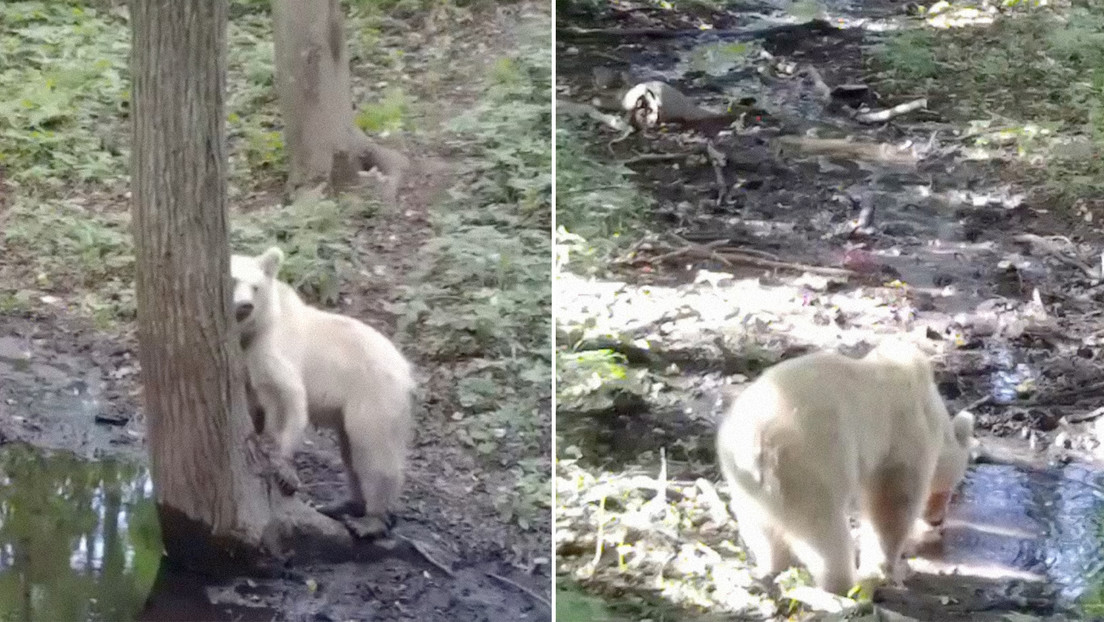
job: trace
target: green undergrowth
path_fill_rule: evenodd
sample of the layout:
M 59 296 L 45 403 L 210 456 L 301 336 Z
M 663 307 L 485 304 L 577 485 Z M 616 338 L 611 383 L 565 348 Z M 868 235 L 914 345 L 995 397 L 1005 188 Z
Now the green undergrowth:
M 642 233 L 646 223 L 650 221 L 653 199 L 638 189 L 633 180 L 634 173 L 624 165 L 592 155 L 591 134 L 571 120 L 561 117 L 556 129 L 557 151 L 557 184 L 556 209 L 558 230 L 556 236 L 556 262 L 560 269 L 582 274 L 602 273 L 618 252 L 625 249 Z
M 6 213 L 4 230 L 0 235 L 5 251 L 25 259 L 14 272 L 16 283 L 0 283 L 0 311 L 30 310 L 41 295 L 52 295 L 105 328 L 134 319 L 136 309 L 133 289 L 134 253 L 129 214 L 124 207 L 91 214 L 83 202 L 56 200 L 17 200 Z M 349 274 L 356 258 L 348 222 L 370 216 L 378 210 L 375 201 L 345 196 L 335 200 L 307 200 L 232 216 L 231 239 L 234 252 L 257 253 L 276 243 L 288 254 L 280 275 L 313 302 L 335 304 L 343 275 Z
M 637 188 L 633 180 L 633 171 L 608 159 L 593 156 L 588 132 L 572 120 L 561 117 L 556 129 L 557 149 L 557 230 L 555 236 L 555 260 L 558 270 L 586 276 L 605 276 L 612 261 L 642 235 L 651 217 L 652 198 Z M 632 400 L 647 392 L 647 371 L 631 368 L 622 354 L 608 349 L 577 351 L 564 326 L 560 326 L 556 361 L 557 387 L 557 408 L 559 412 L 589 413 L 612 412 L 625 400 Z M 571 426 L 557 426 L 557 435 L 561 447 L 566 446 L 562 432 Z
M 129 166 L 130 33 L 124 2 L 0 2 L 0 177 L 6 185 L 0 203 L 0 272 L 8 276 L 0 286 L 0 311 L 33 310 L 47 295 L 93 319 L 103 328 L 121 327 L 134 318 L 133 257 L 126 192 Z M 240 214 L 237 206 L 254 193 L 280 187 L 288 166 L 275 87 L 271 25 L 268 3 L 233 0 L 229 31 L 227 113 L 230 188 L 235 250 L 250 251 L 265 244 L 278 243 L 290 252 L 284 274 L 314 302 L 333 303 L 345 268 L 351 261 L 349 219 L 372 214 L 376 206 L 353 200 L 269 207 Z M 398 86 L 359 93 L 361 125 L 372 132 L 411 128 L 416 97 Z M 380 52 L 381 11 L 364 2 L 347 16 L 348 46 L 354 64 L 402 56 L 394 50 Z
M 457 142 L 466 146 L 463 180 L 450 191 L 450 198 L 431 213 L 435 235 L 420 252 L 421 265 L 407 280 L 400 305 L 400 329 L 432 359 L 452 363 L 457 372 L 455 397 L 460 409 L 454 416 L 461 438 L 482 455 L 514 471 L 518 478 L 517 494 L 504 496 L 499 511 L 526 528 L 548 509 L 548 440 L 550 436 L 550 225 L 551 169 L 550 120 L 551 72 L 547 21 L 543 17 L 522 31 L 519 48 L 513 56 L 498 60 L 492 67 L 479 102 L 452 121 L 450 129 Z
M 1023 2 L 998 14 L 992 25 L 966 23 L 958 28 L 918 27 L 887 35 L 884 41 L 868 50 L 868 67 L 880 91 L 893 98 L 929 97 L 929 106 L 953 121 L 969 124 L 970 144 L 984 148 L 1011 149 L 1032 181 L 1045 185 L 1049 193 L 1071 199 L 1096 195 L 1104 186 L 1104 167 L 1100 156 L 1104 149 L 1104 5 L 1094 3 L 1058 10 Z M 967 4 L 953 4 L 929 19 L 946 18 L 951 24 L 959 13 L 969 16 Z

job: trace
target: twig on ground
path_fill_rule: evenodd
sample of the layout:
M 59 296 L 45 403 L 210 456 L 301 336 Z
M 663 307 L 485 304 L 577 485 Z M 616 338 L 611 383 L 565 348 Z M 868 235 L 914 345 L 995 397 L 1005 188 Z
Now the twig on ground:
M 706 141 L 706 152 L 715 174 L 715 178 L 718 188 L 716 202 L 718 208 L 724 205 L 727 194 L 727 183 L 724 174 L 724 168 L 727 159 L 724 153 L 713 145 L 712 140 Z
M 711 259 L 719 261 L 730 267 L 733 265 L 718 255 L 714 249 L 728 242 L 725 240 L 715 240 L 706 244 L 699 244 L 689 243 L 685 246 L 656 256 L 649 259 L 649 263 L 655 264 L 681 257 L 688 256 L 699 259 Z
M 1060 403 L 1070 400 L 1104 391 L 1104 382 L 1098 382 L 1055 393 L 1051 395 L 1024 401 L 1010 403 L 1009 406 L 1037 406 Z
M 857 275 L 854 271 L 843 268 L 836 268 L 781 261 L 769 260 L 740 253 L 724 252 L 718 252 L 718 257 L 736 263 L 763 268 L 791 270 L 799 272 L 806 272 L 826 276 L 851 277 Z
M 728 239 L 718 239 L 705 244 L 692 243 L 676 235 L 671 236 L 685 246 L 661 254 L 647 259 L 648 263 L 656 264 L 682 257 L 688 257 L 718 261 L 728 267 L 733 267 L 738 264 L 771 269 L 781 269 L 812 273 L 827 276 L 848 277 L 855 276 L 855 272 L 849 269 L 820 266 L 782 261 L 775 258 L 770 259 L 760 256 L 762 252 L 737 248 L 721 249 Z
M 646 244 L 655 241 L 649 236 L 645 236 L 635 242 L 623 253 L 612 261 L 613 264 L 628 264 L 632 262 L 632 258 L 639 249 Z
M 728 238 L 720 238 L 706 242 L 694 242 L 689 240 L 684 237 L 674 233 L 668 233 L 669 237 L 683 246 L 704 249 L 715 250 L 732 241 Z M 755 256 L 774 261 L 780 261 L 778 256 L 768 252 L 756 249 L 737 246 L 731 246 L 724 249 L 727 252 L 735 252 Z
M 672 161 L 685 159 L 699 154 L 696 151 L 695 152 L 679 153 L 670 153 L 642 154 L 626 160 L 620 161 L 620 164 L 627 165 L 639 163 Z
M 925 108 L 927 105 L 927 100 L 923 98 L 903 103 L 887 109 L 855 114 L 854 119 L 861 123 L 878 123 L 883 122 L 904 114 Z
M 1019 129 L 1015 126 L 997 126 L 999 127 L 984 128 L 969 132 L 957 137 L 952 137 L 948 139 L 960 143 L 962 143 L 987 134 L 997 133 Z
M 546 599 L 532 590 L 513 581 L 505 577 L 490 572 L 486 572 L 486 576 L 513 587 L 519 590 L 550 609 L 551 609 L 551 603 Z
M 609 190 L 624 189 L 628 189 L 632 187 L 624 184 L 611 184 L 609 185 L 603 185 L 569 189 L 557 190 L 557 196 L 563 196 Z
M 1034 234 L 1021 234 L 1013 237 L 1013 241 L 1027 246 L 1033 252 L 1052 257 L 1061 262 L 1078 269 L 1091 280 L 1096 281 L 1100 280 L 1101 273 L 1078 258 L 1070 256 L 1063 251 L 1058 241 Z M 1068 241 L 1063 239 L 1068 244 L 1072 246 Z
M 447 566 L 430 555 L 423 545 L 416 540 L 405 535 L 395 534 L 398 538 L 404 541 L 408 544 L 421 556 L 428 562 L 451 578 L 456 578 L 455 573 Z
M 986 395 L 982 397 L 975 400 L 961 410 L 968 411 L 972 411 L 977 408 L 981 406 L 989 404 L 992 400 L 992 395 Z
M 629 125 L 615 138 L 611 139 L 607 144 L 607 149 L 612 155 L 614 152 L 613 145 L 623 141 L 637 132 L 636 128 Z
M 1104 407 L 1099 407 L 1086 413 L 1069 416 L 1065 419 L 1071 424 L 1078 423 L 1082 423 L 1096 419 L 1104 415 Z

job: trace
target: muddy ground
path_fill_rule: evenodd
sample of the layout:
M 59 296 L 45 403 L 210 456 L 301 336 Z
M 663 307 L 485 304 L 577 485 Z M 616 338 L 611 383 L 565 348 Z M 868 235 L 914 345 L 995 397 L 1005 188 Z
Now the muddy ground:
M 502 521 L 493 501 L 513 488 L 510 476 L 475 456 L 450 427 L 452 372 L 448 365 L 422 360 L 408 347 L 422 381 L 422 401 L 417 410 L 417 431 L 394 539 L 383 543 L 395 549 L 372 563 L 320 564 L 293 567 L 281 578 L 242 578 L 228 585 L 206 586 L 201 581 L 167 587 L 147 614 L 159 619 L 218 614 L 221 619 L 408 620 L 551 620 L 546 601 L 551 593 L 550 536 L 547 521 L 526 531 Z M 38 447 L 75 452 L 92 460 L 108 456 L 146 460 L 136 341 L 125 329 L 108 333 L 46 301 L 39 312 L 0 315 L 0 442 L 24 441 Z M 356 224 L 355 246 L 364 265 L 375 267 L 371 278 L 345 285 L 340 312 L 359 318 L 393 336 L 395 318 L 387 311 L 407 271 L 417 263 L 420 247 L 432 234 L 428 215 L 431 207 L 455 181 L 459 164 L 455 150 L 431 134 L 389 141 L 416 163 L 399 196 L 399 205 L 387 206 L 384 215 Z M 528 5 L 515 5 L 485 11 L 464 30 L 452 33 L 451 45 L 468 51 L 436 107 L 444 119 L 478 99 L 471 76 L 485 74 L 491 63 L 514 49 L 517 24 L 546 9 Z M 311 432 L 296 459 L 304 489 L 313 501 L 324 502 L 346 494 L 343 471 L 333 438 L 327 433 Z M 451 578 L 400 538 L 416 540 L 435 561 L 452 569 Z M 250 201 L 276 201 L 279 191 L 251 196 Z M 215 603 L 209 609 L 187 601 L 204 597 Z M 413 22 L 410 39 L 424 43 Z
M 865 83 L 864 52 L 887 28 L 910 25 L 904 2 L 848 3 L 826 2 L 828 21 L 805 21 L 756 2 L 667 11 L 631 2 L 616 2 L 604 18 L 560 12 L 557 25 L 557 97 L 606 110 L 626 86 L 651 79 L 668 82 L 709 110 L 720 111 L 735 101 L 749 112 L 732 132 L 706 126 L 650 128 L 619 141 L 619 132 L 590 122 L 592 153 L 627 164 L 656 201 L 651 230 L 600 279 L 566 273 L 557 278 L 558 343 L 582 351 L 611 348 L 626 356 L 633 380 L 609 410 L 558 411 L 558 573 L 608 597 L 675 602 L 682 614 L 729 611 L 752 615 L 780 615 L 748 579 L 723 561 L 732 554 L 727 514 L 714 508 L 713 432 L 724 392 L 737 392 L 771 363 L 822 347 L 858 354 L 884 334 L 907 333 L 936 351 L 937 379 L 951 409 L 969 408 L 978 415 L 983 460 L 1043 468 L 1071 461 L 1097 464 L 1101 377 L 1099 255 L 1104 237 L 1086 215 L 1045 203 L 1007 171 L 1011 153 L 972 160 L 964 131 L 927 110 L 881 123 L 860 123 L 851 116 L 860 104 L 877 110 L 900 104 L 858 87 L 826 102 L 820 90 Z M 884 588 L 874 598 L 886 608 L 920 619 L 1000 619 L 1010 611 L 1037 616 L 1072 616 L 1048 585 L 919 574 L 903 589 Z M 874 148 L 816 153 L 801 137 L 845 138 Z M 674 498 L 664 510 L 648 500 L 665 490 Z M 605 525 L 606 552 L 591 529 Z M 662 586 L 640 587 L 653 574 L 663 577 Z M 619 499 L 614 509 L 597 508 L 599 499 Z M 707 157 L 706 139 L 721 157 Z M 722 594 L 721 574 L 734 593 Z M 751 47 L 733 52 L 736 41 Z

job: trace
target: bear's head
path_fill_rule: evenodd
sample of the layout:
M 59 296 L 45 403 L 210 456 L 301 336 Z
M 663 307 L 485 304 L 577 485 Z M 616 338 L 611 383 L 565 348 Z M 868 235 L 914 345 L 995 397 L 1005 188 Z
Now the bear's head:
M 236 321 L 243 335 L 251 334 L 260 325 L 265 323 L 272 307 L 272 300 L 276 293 L 276 276 L 284 257 L 282 251 L 276 247 L 271 247 L 259 256 L 231 255 L 231 275 L 233 282 L 233 309 Z
M 955 490 L 965 475 L 975 440 L 973 436 L 975 420 L 971 412 L 961 411 L 951 419 L 949 429 L 945 436 L 933 476 L 930 496 L 924 509 L 923 518 L 928 524 L 937 527 L 941 525 L 945 518 L 948 505 Z

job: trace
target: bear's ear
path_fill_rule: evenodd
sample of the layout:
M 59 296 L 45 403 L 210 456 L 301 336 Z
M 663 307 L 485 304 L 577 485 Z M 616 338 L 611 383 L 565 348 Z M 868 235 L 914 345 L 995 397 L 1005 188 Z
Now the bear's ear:
M 975 418 L 973 414 L 966 411 L 962 411 L 954 416 L 953 423 L 955 438 L 961 446 L 966 447 L 971 439 L 975 424 Z
M 284 258 L 283 252 L 276 246 L 271 247 L 258 257 L 258 261 L 263 272 L 268 277 L 275 277 Z

